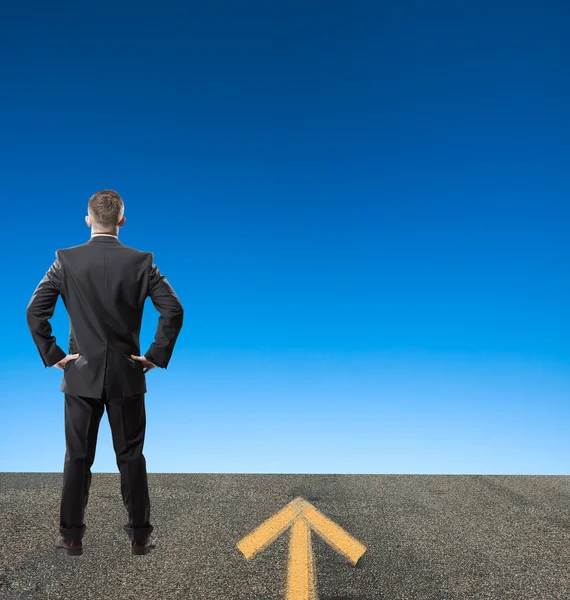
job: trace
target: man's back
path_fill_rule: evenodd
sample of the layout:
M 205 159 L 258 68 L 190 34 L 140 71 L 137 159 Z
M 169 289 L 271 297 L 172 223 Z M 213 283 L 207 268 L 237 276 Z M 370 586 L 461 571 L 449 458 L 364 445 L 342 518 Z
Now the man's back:
M 36 294 L 41 295 L 42 285 L 57 285 L 70 318 L 69 354 L 80 354 L 80 358 L 67 362 L 60 391 L 78 395 L 101 397 L 104 388 L 108 396 L 128 396 L 146 392 L 145 374 L 141 363 L 129 357 L 141 354 L 139 338 L 145 301 L 149 295 L 160 315 L 154 342 L 144 354 L 149 361 L 162 368 L 167 367 L 183 322 L 183 307 L 173 289 L 154 263 L 154 253 L 141 251 L 123 244 L 114 236 L 96 235 L 84 244 L 60 250 L 56 253 L 57 259 L 38 287 L 29 305 L 33 305 Z

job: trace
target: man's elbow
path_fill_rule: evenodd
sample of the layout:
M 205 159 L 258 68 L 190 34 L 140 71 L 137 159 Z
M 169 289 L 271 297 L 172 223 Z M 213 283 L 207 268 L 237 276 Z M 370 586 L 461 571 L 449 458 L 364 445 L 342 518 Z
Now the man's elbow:
M 184 317 L 184 311 L 182 307 L 181 307 L 174 313 L 173 317 L 178 327 L 181 328 L 183 323 Z

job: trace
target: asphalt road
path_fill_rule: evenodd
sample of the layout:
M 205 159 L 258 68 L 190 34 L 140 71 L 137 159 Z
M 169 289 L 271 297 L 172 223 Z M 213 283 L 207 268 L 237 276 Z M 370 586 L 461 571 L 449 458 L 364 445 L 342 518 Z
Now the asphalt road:
M 311 529 L 310 538 L 319 600 L 570 600 L 570 476 L 429 475 L 149 474 L 151 518 L 158 547 L 146 556 L 133 556 L 123 526 L 126 522 L 118 473 L 94 473 L 85 519 L 86 527 L 83 556 L 68 556 L 53 548 L 58 532 L 62 473 L 0 473 L 0 599 L 138 600 L 153 599 L 224 600 L 286 600 L 291 526 L 249 560 L 238 548 L 238 542 L 297 498 L 303 499 L 367 548 L 355 564 Z

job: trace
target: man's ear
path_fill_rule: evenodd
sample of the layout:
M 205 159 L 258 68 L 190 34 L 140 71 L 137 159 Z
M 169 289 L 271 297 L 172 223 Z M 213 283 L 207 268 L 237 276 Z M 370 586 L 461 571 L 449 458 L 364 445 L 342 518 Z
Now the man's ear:
M 118 225 L 120 226 L 118 227 L 122 227 L 124 224 L 126 220 L 126 216 L 123 216 L 121 220 L 120 220 Z
M 85 221 L 88 227 L 91 227 L 90 217 L 88 216 L 86 216 L 85 219 Z

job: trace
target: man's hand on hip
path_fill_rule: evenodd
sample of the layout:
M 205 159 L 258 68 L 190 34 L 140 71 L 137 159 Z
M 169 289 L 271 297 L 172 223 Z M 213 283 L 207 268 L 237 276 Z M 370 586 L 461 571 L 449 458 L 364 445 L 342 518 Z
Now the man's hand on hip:
M 150 369 L 154 368 L 158 365 L 156 365 L 146 359 L 145 356 L 139 356 L 131 355 L 131 359 L 139 361 L 142 362 L 144 368 L 143 373 L 147 373 Z
M 69 354 L 60 361 L 59 362 L 54 364 L 53 366 L 59 369 L 64 370 L 65 366 L 68 361 L 77 359 L 80 355 L 79 353 L 75 354 Z

